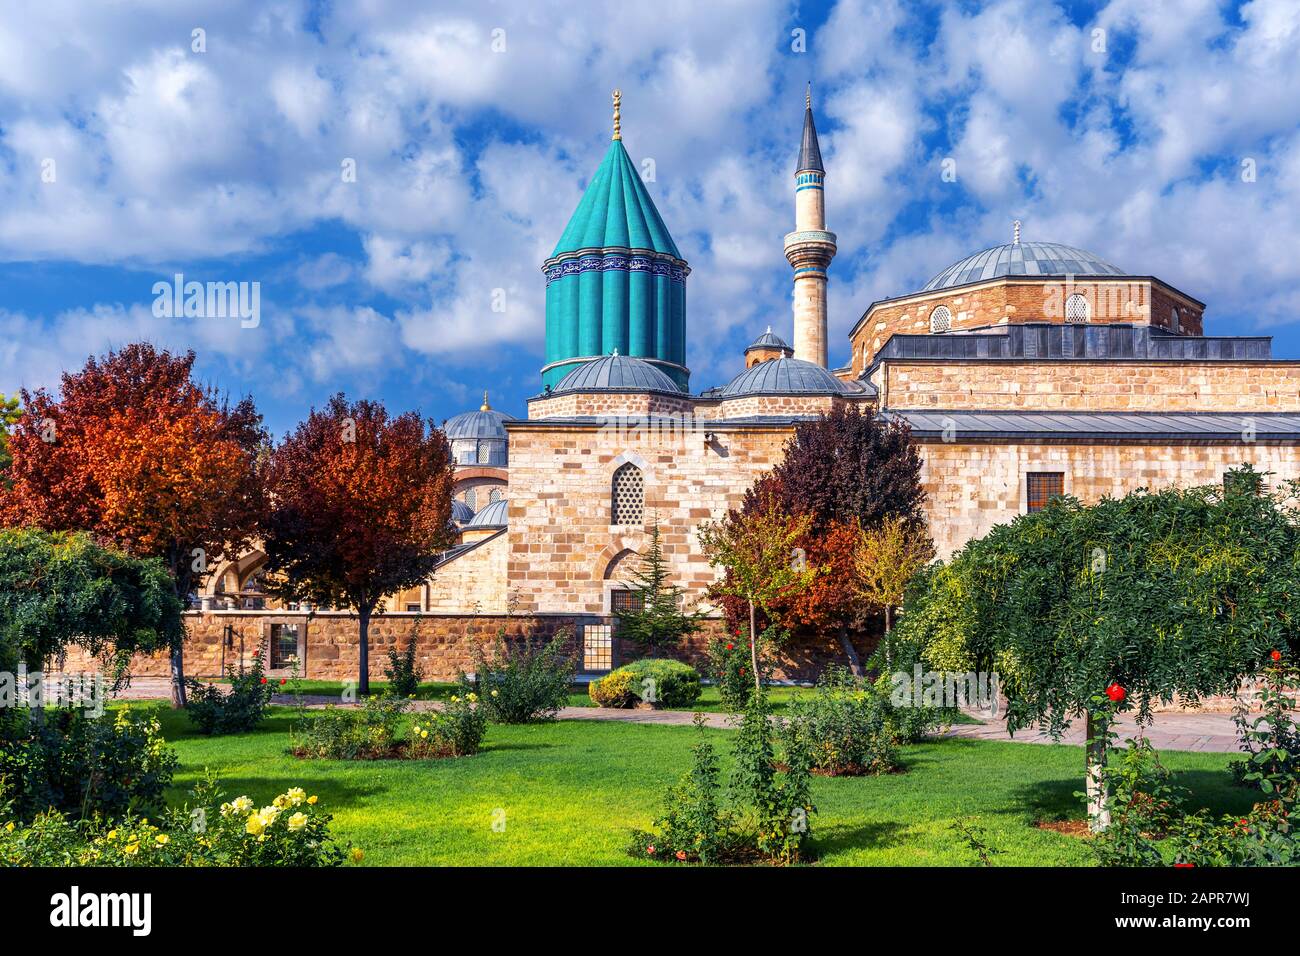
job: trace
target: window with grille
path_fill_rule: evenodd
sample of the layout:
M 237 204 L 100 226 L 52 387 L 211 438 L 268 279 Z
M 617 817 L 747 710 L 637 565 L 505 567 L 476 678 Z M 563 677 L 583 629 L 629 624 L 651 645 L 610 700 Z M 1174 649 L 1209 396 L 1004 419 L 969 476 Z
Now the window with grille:
M 1065 304 L 1065 322 L 1070 323 L 1087 323 L 1090 319 L 1090 307 L 1087 299 L 1084 295 L 1076 293 L 1067 297 Z
M 1057 472 L 1034 472 L 1027 474 L 1027 511 L 1034 512 L 1041 510 L 1051 498 L 1063 495 L 1063 473 Z
M 290 668 L 293 659 L 297 659 L 299 655 L 299 624 L 270 624 L 270 669 Z
M 494 503 L 502 500 L 503 496 L 502 490 L 499 488 L 492 488 L 489 493 L 489 503 Z
M 612 506 L 611 525 L 633 525 L 642 524 L 644 519 L 644 480 L 642 471 L 632 463 L 626 463 L 615 471 L 612 483 Z
M 583 668 L 587 671 L 609 671 L 612 667 L 612 629 L 610 625 L 583 625 Z
M 942 305 L 937 307 L 931 312 L 929 322 L 931 333 L 942 333 L 950 331 L 951 327 L 952 315 L 948 307 Z
M 464 491 L 463 499 L 465 504 L 472 509 L 477 510 L 476 499 L 476 493 L 475 489 L 471 488 Z
M 457 461 L 460 464 L 476 464 L 476 445 L 472 442 L 467 443 L 462 443 L 458 450 Z
M 611 613 L 628 612 L 636 612 L 644 609 L 644 598 L 642 593 L 628 589 L 618 589 L 611 592 Z

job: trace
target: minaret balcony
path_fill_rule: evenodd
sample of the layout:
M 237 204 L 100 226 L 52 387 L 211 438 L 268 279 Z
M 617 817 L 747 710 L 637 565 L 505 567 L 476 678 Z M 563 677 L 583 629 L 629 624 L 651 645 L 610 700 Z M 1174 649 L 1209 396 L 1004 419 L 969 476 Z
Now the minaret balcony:
M 784 238 L 784 249 L 786 257 L 792 265 L 797 266 L 802 263 L 828 263 L 837 252 L 836 235 L 832 232 L 821 230 L 805 230 L 788 233 Z

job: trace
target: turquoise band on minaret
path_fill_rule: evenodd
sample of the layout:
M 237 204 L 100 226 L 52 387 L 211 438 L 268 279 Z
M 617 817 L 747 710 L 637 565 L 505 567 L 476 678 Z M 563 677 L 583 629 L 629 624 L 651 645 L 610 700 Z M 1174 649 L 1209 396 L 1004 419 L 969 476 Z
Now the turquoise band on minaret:
M 595 356 L 614 354 L 642 358 L 655 364 L 683 390 L 689 389 L 689 371 L 686 366 L 685 288 L 690 269 L 676 247 L 640 175 L 623 146 L 619 125 L 615 136 L 553 252 L 542 266 L 546 277 L 546 361 L 542 371 L 543 386 L 553 386 L 577 366 Z

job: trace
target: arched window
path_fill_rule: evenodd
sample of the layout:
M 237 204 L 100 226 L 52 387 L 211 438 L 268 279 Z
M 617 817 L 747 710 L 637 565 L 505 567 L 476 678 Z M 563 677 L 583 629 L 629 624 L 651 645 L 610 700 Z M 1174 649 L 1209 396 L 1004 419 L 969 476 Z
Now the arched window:
M 1177 307 L 1173 307 L 1171 310 L 1170 323 L 1170 330 L 1176 333 L 1180 332 L 1180 317 Z
M 1067 297 L 1065 304 L 1065 322 L 1070 323 L 1087 323 L 1090 319 L 1090 306 L 1086 297 L 1078 292 Z
M 622 465 L 614 473 L 612 482 L 611 525 L 638 525 L 644 522 L 644 481 L 643 474 L 637 466 L 629 462 Z
M 942 333 L 950 331 L 951 327 L 952 314 L 947 306 L 940 305 L 931 312 L 929 320 L 929 324 L 931 333 Z
M 493 503 L 502 500 L 503 494 L 502 489 L 498 487 L 493 487 L 489 493 L 489 503 Z
M 476 492 L 474 488 L 470 488 L 465 490 L 463 497 L 464 503 L 472 509 L 477 510 L 476 497 Z

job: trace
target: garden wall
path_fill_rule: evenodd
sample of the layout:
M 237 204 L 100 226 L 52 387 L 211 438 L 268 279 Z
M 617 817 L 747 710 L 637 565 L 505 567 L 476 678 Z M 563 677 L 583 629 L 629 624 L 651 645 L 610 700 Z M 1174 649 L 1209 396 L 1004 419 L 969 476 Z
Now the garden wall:
M 226 665 L 250 661 L 260 646 L 269 642 L 274 624 L 296 626 L 301 677 L 314 680 L 354 680 L 358 673 L 358 622 L 355 615 L 336 612 L 207 611 L 186 613 L 185 665 L 188 677 L 218 677 Z M 426 680 L 453 681 L 461 671 L 474 670 L 473 648 L 504 633 L 509 641 L 530 634 L 547 639 L 566 626 L 574 629 L 573 649 L 581 655 L 582 627 L 612 623 L 607 616 L 541 613 L 472 615 L 392 613 L 372 618 L 369 634 L 371 679 L 383 679 L 389 649 L 403 650 L 413 635 L 417 640 L 417 660 Z M 788 642 L 774 676 L 778 679 L 813 680 L 829 662 L 845 663 L 837 641 L 802 635 Z M 676 656 L 699 667 L 704 664 L 709 639 L 726 634 L 724 621 L 711 619 L 691 638 Z M 138 655 L 131 663 L 132 677 L 167 677 L 170 668 L 166 655 Z M 71 672 L 98 669 L 98 664 L 79 651 L 71 650 L 60 670 Z M 642 656 L 635 645 L 614 637 L 613 662 L 615 667 Z M 271 669 L 271 675 L 288 676 L 288 669 Z M 861 644 L 858 651 L 865 656 L 867 648 Z

